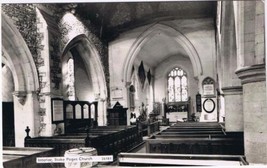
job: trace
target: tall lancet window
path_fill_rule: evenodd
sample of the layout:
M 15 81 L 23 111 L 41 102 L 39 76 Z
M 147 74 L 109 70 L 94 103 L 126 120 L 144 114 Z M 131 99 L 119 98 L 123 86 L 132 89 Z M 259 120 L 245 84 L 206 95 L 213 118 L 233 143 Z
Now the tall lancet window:
M 68 82 L 68 99 L 71 100 L 75 100 L 75 89 L 74 84 L 75 80 L 74 75 L 74 62 L 73 58 L 69 58 L 68 63 L 68 77 L 67 75 L 68 79 L 67 78 Z
M 174 68 L 168 75 L 168 98 L 169 102 L 176 102 L 187 101 L 188 99 L 188 80 L 186 72 L 183 69 L 179 68 Z

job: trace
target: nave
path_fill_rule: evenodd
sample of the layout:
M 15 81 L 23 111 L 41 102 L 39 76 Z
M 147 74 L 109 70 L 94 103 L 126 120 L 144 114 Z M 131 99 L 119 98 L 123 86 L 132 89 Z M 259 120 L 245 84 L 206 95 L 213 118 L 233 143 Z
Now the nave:
M 53 156 L 64 156 L 64 153 L 70 149 L 75 149 L 87 147 L 94 147 L 99 155 L 113 155 L 115 161 L 106 163 L 94 163 L 94 166 L 101 167 L 106 167 L 115 166 L 113 167 L 128 166 L 132 167 L 141 166 L 212 166 L 237 166 L 248 165 L 244 155 L 243 132 L 226 132 L 224 128 L 221 124 L 215 123 L 183 122 L 178 122 L 168 126 L 159 126 L 156 132 L 143 136 L 143 130 L 138 129 L 138 126 L 117 126 L 111 127 L 99 126 L 95 128 L 88 129 L 88 126 L 82 131 L 76 131 L 76 133 L 72 133 L 50 137 L 39 137 L 35 138 L 25 137 L 25 149 L 21 148 L 14 148 L 8 147 L 4 148 L 4 166 L 9 167 L 20 164 L 24 167 L 64 167 L 65 165 L 57 163 L 43 164 L 35 164 L 36 157 Z M 97 155 L 91 151 L 88 155 Z M 25 159 L 26 155 L 29 159 L 32 157 L 31 161 Z M 86 153 L 75 154 L 81 155 Z
M 151 158 L 156 164 L 161 165 L 173 163 L 179 165 L 189 158 L 196 159 L 189 164 L 216 164 L 198 160 L 224 160 L 226 165 L 230 159 L 237 164 L 267 165 L 267 125 L 266 76 L 265 19 L 264 0 L 249 1 L 179 1 L 90 3 L 55 3 L 1 4 L 1 23 L 2 103 L 2 127 L 3 147 L 6 167 L 13 167 L 41 166 L 36 160 L 37 156 L 62 157 L 66 154 L 74 154 L 110 155 L 114 156 L 114 162 L 106 163 L 96 163 L 100 166 L 125 166 L 151 165 L 143 158 Z M 62 164 L 50 163 L 42 166 L 66 166 Z M 179 164 L 173 160 L 180 160 Z

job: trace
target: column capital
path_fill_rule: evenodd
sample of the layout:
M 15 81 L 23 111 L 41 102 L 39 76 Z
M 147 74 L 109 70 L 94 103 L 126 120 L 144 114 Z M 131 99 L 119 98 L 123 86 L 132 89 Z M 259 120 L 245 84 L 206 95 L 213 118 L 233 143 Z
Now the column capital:
M 241 82 L 243 85 L 249 83 L 259 82 L 264 81 L 266 80 L 265 65 L 266 64 L 259 64 L 255 65 L 244 67 L 240 69 L 239 69 L 235 72 L 237 75 L 241 80 Z
M 243 93 L 243 89 L 242 86 L 229 86 L 221 88 L 222 92 L 223 90 L 224 95 L 241 95 Z
M 25 91 L 16 91 L 12 93 L 14 94 L 12 95 L 16 96 L 21 105 L 24 105 L 27 95 L 27 92 Z

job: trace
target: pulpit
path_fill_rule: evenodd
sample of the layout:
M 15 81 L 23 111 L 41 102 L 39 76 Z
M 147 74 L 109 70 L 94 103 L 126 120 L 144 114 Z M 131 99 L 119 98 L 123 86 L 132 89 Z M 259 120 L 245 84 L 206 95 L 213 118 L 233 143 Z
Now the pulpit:
M 112 107 L 114 108 L 111 108 L 107 109 L 107 113 L 108 113 L 107 115 L 108 125 L 114 125 L 112 126 L 121 125 L 127 125 L 127 109 L 129 108 L 123 108 L 123 106 L 118 102 Z

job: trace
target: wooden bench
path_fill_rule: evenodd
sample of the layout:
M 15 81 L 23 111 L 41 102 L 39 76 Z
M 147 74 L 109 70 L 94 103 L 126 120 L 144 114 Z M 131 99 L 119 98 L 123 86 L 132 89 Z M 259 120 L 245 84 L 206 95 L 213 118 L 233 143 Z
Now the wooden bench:
M 147 153 L 149 154 L 143 153 L 120 153 L 118 156 L 118 165 L 121 166 L 129 166 L 133 167 L 138 166 L 223 166 L 233 166 L 248 165 L 243 155 L 200 155 L 178 154 L 153 154 Z
M 152 137 L 153 139 L 153 137 L 158 138 L 163 138 L 167 139 L 172 138 L 184 138 L 182 137 L 189 138 L 206 138 L 206 137 L 211 139 L 215 137 L 229 137 L 243 139 L 243 132 L 226 132 L 226 134 L 214 134 L 210 133 L 202 134 L 177 134 L 167 133 L 169 134 L 161 133 L 157 134 Z
M 11 147 L 3 147 L 3 153 L 2 162 L 4 167 L 7 168 L 19 167 L 23 168 L 30 167 L 38 167 L 45 168 L 50 166 L 47 164 L 37 164 L 36 162 L 36 158 L 39 157 L 45 157 L 54 156 L 54 149 L 52 148 L 29 148 Z
M 146 151 L 149 153 L 166 153 L 187 154 L 237 154 L 241 155 L 244 154 L 244 148 L 243 141 L 238 139 L 232 138 L 215 138 L 211 139 L 205 138 L 174 138 L 172 139 L 147 139 L 146 142 Z
M 160 126 L 160 122 L 158 121 L 153 121 L 155 122 L 148 123 L 148 127 L 147 132 L 148 136 L 150 136 L 155 133 L 159 131 L 160 131 L 159 126 Z
M 153 134 L 154 133 L 159 131 L 160 122 L 158 121 L 150 122 L 144 121 L 146 122 L 137 122 L 137 126 L 138 126 L 140 132 L 142 132 L 142 135 L 145 136 L 149 136 Z
M 177 132 L 172 131 L 168 132 L 170 131 L 163 131 L 158 134 L 160 135 L 194 135 L 199 134 L 197 135 L 202 134 L 209 134 L 213 135 L 211 134 L 215 135 L 216 133 L 216 135 L 221 134 L 225 134 L 221 131 L 197 131 L 199 132 L 195 131 L 178 131 L 180 132 L 176 131 Z
M 51 147 L 55 148 L 57 156 L 64 156 L 65 151 L 73 148 L 86 147 L 92 147 L 96 148 L 99 155 L 104 155 L 108 154 L 116 156 L 120 152 L 125 152 L 137 145 L 143 141 L 142 136 L 138 131 L 137 126 L 130 126 L 126 129 L 116 130 L 114 131 L 110 130 L 110 132 L 105 132 L 105 130 L 98 130 L 97 132 L 91 131 L 88 133 L 69 133 L 65 135 L 46 137 L 25 138 L 25 147 Z

